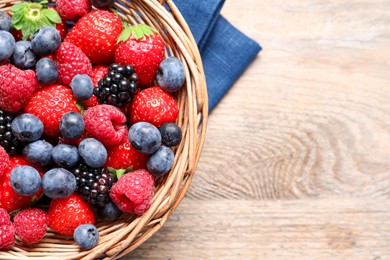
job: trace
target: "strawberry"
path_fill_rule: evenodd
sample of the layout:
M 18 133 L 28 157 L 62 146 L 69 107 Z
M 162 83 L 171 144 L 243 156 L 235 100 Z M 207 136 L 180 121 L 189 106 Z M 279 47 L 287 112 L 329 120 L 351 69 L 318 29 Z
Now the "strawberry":
M 53 199 L 50 204 L 48 212 L 49 216 L 49 227 L 54 231 L 60 234 L 68 236 L 72 236 L 74 231 L 79 225 L 86 224 L 94 224 L 95 220 L 94 213 L 90 205 L 85 202 L 78 193 L 74 193 L 66 198 L 58 199 Z
M 108 155 L 107 160 L 105 166 L 112 174 L 115 169 L 117 175 L 125 172 L 129 169 L 133 170 L 137 170 L 142 168 L 146 168 L 146 164 L 149 157 L 149 154 L 142 153 L 133 148 L 126 134 L 120 143 L 113 146 L 108 147 L 107 150 Z
M 29 206 L 31 202 L 35 201 L 35 200 L 39 199 L 42 194 L 42 188 L 36 193 L 32 196 L 23 196 L 16 193 L 13 189 L 10 182 L 10 175 L 12 170 L 17 166 L 30 166 L 36 168 L 42 178 L 43 174 L 43 170 L 35 165 L 29 163 L 20 156 L 10 157 L 10 162 L 2 177 L 0 177 L 0 208 L 4 208 L 9 212 L 22 208 Z
M 171 122 L 175 122 L 178 116 L 178 105 L 175 99 L 167 92 L 162 89 L 158 86 L 154 86 L 143 90 L 138 93 L 134 98 L 130 115 L 131 124 L 139 122 L 147 122 L 152 124 L 158 128 L 165 123 Z
M 27 102 L 31 97 L 36 89 L 37 85 L 37 80 L 35 72 L 31 70 L 22 70 L 10 64 L 0 66 L 0 108 L 5 111 L 10 112 L 16 112 L 24 108 Z
M 89 13 L 81 18 L 70 31 L 65 39 L 66 42 L 69 42 L 79 47 L 88 57 L 93 64 L 108 64 L 112 63 L 114 59 L 114 55 L 117 39 L 122 30 L 122 23 L 119 17 L 111 12 L 104 10 L 97 10 Z
M 58 70 L 58 79 L 59 83 L 66 85 L 70 84 L 74 76 L 78 74 L 89 74 L 92 69 L 92 65 L 90 61 L 80 48 L 68 42 L 62 42 L 54 54 L 54 59 L 56 63 Z
M 62 20 L 60 16 L 54 8 L 48 7 L 46 1 L 42 1 L 41 3 L 34 3 L 26 2 L 18 3 L 12 6 L 9 13 L 12 17 L 13 24 L 11 32 L 14 36 L 16 41 L 30 39 L 37 30 L 41 28 L 46 26 L 50 26 L 54 27 L 58 30 L 63 40 L 67 32 L 67 26 L 66 21 Z
M 165 46 L 163 40 L 156 29 L 150 27 L 144 24 L 140 24 L 132 27 L 126 27 L 122 32 L 118 39 L 118 46 L 115 52 L 115 62 L 121 65 L 131 65 L 140 78 L 138 85 L 141 87 L 147 87 L 153 85 L 154 80 L 159 66 L 164 58 L 165 52 Z
M 8 167 L 10 160 L 9 156 L 2 146 L 0 146 L 0 177 L 2 176 L 6 168 Z
M 57 0 L 56 3 L 56 9 L 62 18 L 69 21 L 76 21 L 91 11 L 91 4 L 89 0 Z
M 62 115 L 68 112 L 74 111 L 75 112 L 79 112 L 79 110 L 75 103 L 76 100 L 72 93 L 71 89 L 65 86 L 57 84 L 55 84 L 39 90 L 32 96 L 25 108 L 25 111 L 38 117 L 42 122 L 44 126 L 44 133 L 49 136 L 56 137 L 60 135 L 60 131 L 59 126 Z
M 108 67 L 104 65 L 96 65 L 98 66 L 93 66 L 92 69 L 91 73 L 89 75 L 91 78 L 93 82 L 93 84 L 95 88 L 97 87 L 100 80 L 104 78 L 104 77 L 108 72 Z M 85 101 L 84 100 L 84 104 L 88 107 L 91 107 L 95 106 L 99 104 L 95 95 L 94 94 L 91 98 Z
M 127 136 L 127 127 L 125 123 L 127 119 L 120 109 L 114 106 L 110 105 L 98 105 L 93 107 L 89 108 L 84 112 L 83 116 L 85 124 L 85 129 L 90 135 L 98 140 L 105 145 L 114 145 L 120 142 L 123 137 Z

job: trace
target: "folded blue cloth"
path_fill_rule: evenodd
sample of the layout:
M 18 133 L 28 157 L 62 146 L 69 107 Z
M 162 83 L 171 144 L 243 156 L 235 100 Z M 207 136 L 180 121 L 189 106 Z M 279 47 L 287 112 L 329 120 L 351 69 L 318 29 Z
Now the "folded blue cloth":
M 255 58 L 257 54 L 261 51 L 261 46 L 250 38 L 245 35 L 229 23 L 225 18 L 220 15 L 220 11 L 224 3 L 224 0 L 175 0 L 174 2 L 184 17 L 190 28 L 198 45 L 202 57 L 205 73 L 209 98 L 209 110 L 211 111 Z

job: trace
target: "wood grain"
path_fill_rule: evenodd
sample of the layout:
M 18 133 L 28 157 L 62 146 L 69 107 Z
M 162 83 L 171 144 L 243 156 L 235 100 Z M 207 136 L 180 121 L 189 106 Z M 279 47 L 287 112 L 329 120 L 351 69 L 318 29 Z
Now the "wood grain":
M 390 259 L 390 34 L 390 2 L 386 0 L 298 0 L 248 1 L 230 0 L 225 3 L 222 13 L 235 26 L 262 44 L 263 51 L 210 115 L 206 142 L 199 166 L 186 198 L 161 231 L 125 259 L 235 259 L 239 258 L 252 259 L 266 258 L 271 259 Z

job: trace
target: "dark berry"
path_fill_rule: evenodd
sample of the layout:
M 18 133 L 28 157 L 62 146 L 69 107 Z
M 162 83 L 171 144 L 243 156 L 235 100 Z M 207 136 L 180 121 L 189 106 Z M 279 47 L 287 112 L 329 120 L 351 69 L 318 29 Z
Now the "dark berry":
M 93 95 L 93 91 L 94 87 L 92 80 L 88 75 L 84 74 L 77 74 L 72 80 L 70 84 L 73 94 L 78 100 L 83 101 L 87 100 Z
M 110 104 L 118 107 L 122 107 L 132 101 L 136 92 L 137 92 L 138 87 L 136 83 L 139 79 L 133 68 L 129 65 L 123 66 L 116 64 L 111 64 L 108 72 L 103 79 L 99 81 L 97 88 L 93 89 L 93 93 L 97 98 L 98 102 L 102 104 Z
M 11 127 L 11 123 L 13 120 L 15 116 L 13 114 L 0 110 L 0 145 L 5 149 L 7 153 L 11 155 L 15 155 L 20 153 L 24 145 L 23 143 L 16 138 L 12 132 Z
M 147 167 L 150 172 L 154 175 L 159 176 L 163 175 L 169 172 L 173 165 L 174 159 L 174 155 L 173 151 L 169 148 L 165 146 L 161 146 L 157 152 L 156 152 L 150 156 L 147 162 Z
M 10 16 L 6 13 L 2 11 L 0 11 L 0 30 L 6 31 L 10 31 L 12 24 L 12 22 Z
M 34 53 L 31 47 L 31 42 L 27 41 L 17 41 L 15 45 L 15 49 L 12 55 L 10 60 L 12 64 L 21 69 L 33 69 L 35 66 L 38 60 L 38 56 Z
M 72 139 L 80 137 L 84 131 L 85 125 L 83 117 L 80 113 L 72 111 L 64 114 L 61 119 L 60 122 L 59 128 L 61 133 L 64 138 Z
M 173 123 L 164 123 L 159 129 L 160 132 L 162 137 L 162 143 L 167 146 L 170 147 L 177 146 L 175 145 L 179 144 L 182 138 L 182 133 L 181 129 L 177 124 Z
M 184 68 L 181 62 L 178 58 L 174 57 L 169 57 L 162 61 L 157 72 L 156 79 L 160 87 L 168 92 L 174 92 L 178 90 L 183 86 L 185 79 L 185 73 Z
M 102 207 L 110 202 L 109 192 L 112 185 L 114 181 L 112 177 L 108 173 L 105 168 L 92 168 L 83 162 L 81 163 L 71 170 L 76 178 L 77 186 L 77 190 L 80 195 L 90 204 L 97 207 Z
M 11 128 L 12 132 L 16 137 L 19 140 L 25 142 L 30 142 L 38 140 L 42 135 L 44 130 L 44 126 L 41 120 L 36 116 L 32 114 L 26 113 L 20 115 L 13 120 L 11 124 Z
M 1 65 L 7 62 L 10 58 L 14 51 L 15 47 L 15 40 L 11 33 L 10 33 L 7 31 L 0 31 L 0 65 Z
M 31 43 L 32 48 L 35 53 L 40 56 L 46 56 L 53 53 L 58 47 L 60 45 L 61 41 L 61 37 L 58 30 L 56 30 L 56 28 L 49 26 L 45 26 L 38 30 L 33 36 Z
M 129 130 L 128 134 L 128 138 L 132 146 L 137 150 L 144 153 L 148 154 L 152 154 L 158 150 L 162 144 L 161 135 L 158 129 L 153 125 L 147 122 L 140 122 L 133 124 Z
M 57 66 L 53 60 L 48 58 L 41 58 L 36 64 L 36 75 L 39 82 L 44 85 L 49 85 L 55 83 L 58 77 L 58 70 Z

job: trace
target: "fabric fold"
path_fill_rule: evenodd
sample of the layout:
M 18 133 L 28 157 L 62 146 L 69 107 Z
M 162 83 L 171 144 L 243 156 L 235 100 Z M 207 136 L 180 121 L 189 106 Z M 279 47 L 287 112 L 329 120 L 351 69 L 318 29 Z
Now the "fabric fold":
M 259 44 L 241 32 L 219 14 L 225 1 L 223 0 L 176 0 L 174 1 L 190 28 L 198 45 L 202 57 L 205 73 L 209 99 L 209 112 L 213 109 L 256 57 L 262 48 Z

